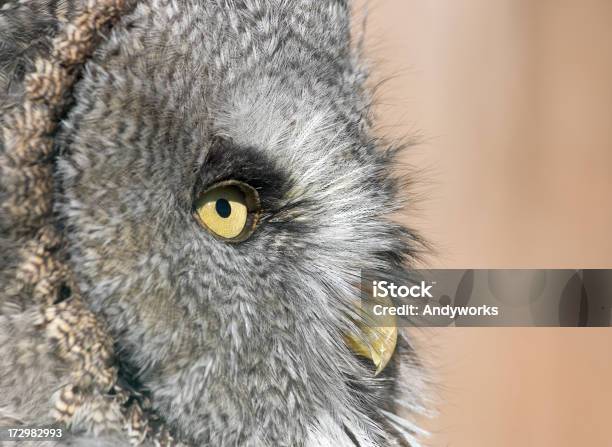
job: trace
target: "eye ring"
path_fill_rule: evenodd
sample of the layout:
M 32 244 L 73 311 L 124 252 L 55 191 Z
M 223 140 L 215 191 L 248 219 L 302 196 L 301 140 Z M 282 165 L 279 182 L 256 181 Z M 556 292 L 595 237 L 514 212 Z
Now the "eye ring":
M 236 180 L 227 180 L 215 184 L 203 191 L 194 202 L 193 216 L 200 225 L 215 237 L 225 242 L 234 243 L 243 242 L 251 236 L 258 224 L 261 213 L 261 203 L 257 190 L 246 183 Z

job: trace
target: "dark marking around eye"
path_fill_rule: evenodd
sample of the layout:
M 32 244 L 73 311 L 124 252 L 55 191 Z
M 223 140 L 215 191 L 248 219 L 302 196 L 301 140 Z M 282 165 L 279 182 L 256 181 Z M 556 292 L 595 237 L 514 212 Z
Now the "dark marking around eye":
M 231 206 L 229 202 L 225 199 L 221 198 L 216 201 L 215 208 L 220 217 L 225 218 L 229 217 L 231 213 Z

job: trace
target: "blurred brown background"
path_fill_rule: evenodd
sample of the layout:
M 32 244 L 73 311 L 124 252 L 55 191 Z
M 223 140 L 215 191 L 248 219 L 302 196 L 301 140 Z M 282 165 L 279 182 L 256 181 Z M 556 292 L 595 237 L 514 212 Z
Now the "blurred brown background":
M 378 91 L 378 115 L 382 134 L 395 138 L 420 134 L 422 143 L 402 160 L 421 168 L 419 192 L 424 200 L 402 219 L 417 227 L 435 246 L 437 252 L 427 260 L 428 266 L 455 268 L 612 268 L 612 21 L 612 0 L 369 0 L 365 51 L 374 66 L 373 82 L 389 79 Z M 432 446 L 474 447 L 487 446 L 612 446 L 612 329 L 416 329 L 421 349 L 434 374 L 440 401 L 440 416 L 424 423 L 433 434 L 426 443 Z M 355 17 L 362 18 L 364 0 L 356 4 Z

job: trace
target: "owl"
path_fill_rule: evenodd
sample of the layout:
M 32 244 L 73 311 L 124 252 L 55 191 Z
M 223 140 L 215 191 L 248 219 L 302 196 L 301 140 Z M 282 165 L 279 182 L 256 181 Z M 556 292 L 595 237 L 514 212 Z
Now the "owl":
M 420 431 L 411 420 L 426 405 L 425 376 L 407 336 L 400 331 L 387 354 L 376 356 L 376 338 L 363 338 L 367 332 L 355 309 L 360 296 L 361 271 L 397 274 L 408 268 L 424 245 L 417 234 L 389 219 L 405 202 L 402 182 L 391 173 L 397 149 L 386 146 L 373 129 L 372 100 L 367 88 L 367 70 L 351 36 L 351 6 L 346 0 L 141 0 L 123 2 L 113 22 L 90 21 L 95 32 L 83 33 L 84 39 L 96 40 L 86 58 L 78 58 L 56 36 L 79 37 L 79 11 L 97 7 L 95 0 L 37 0 L 0 3 L 0 124 L 34 91 L 26 73 L 37 71 L 70 80 L 69 95 L 57 94 L 65 106 L 49 130 L 53 148 L 46 159 L 53 197 L 50 226 L 40 229 L 61 235 L 61 241 L 47 243 L 66 261 L 61 268 L 49 266 L 44 250 L 37 255 L 39 270 L 25 270 L 20 267 L 29 247 L 24 225 L 33 223 L 32 210 L 22 205 L 19 222 L 6 209 L 0 214 L 0 425 L 49 425 L 57 421 L 52 405 L 62 388 L 63 403 L 59 409 L 69 415 L 64 445 L 147 445 L 147 438 L 133 439 L 120 406 L 135 400 L 175 441 L 192 446 L 416 446 Z M 73 283 L 61 284 L 56 297 L 45 306 L 36 298 L 40 288 L 23 285 L 27 271 L 63 269 L 72 273 Z M 65 386 L 75 374 L 67 362 L 69 352 L 91 358 L 91 351 L 108 353 L 98 369 L 86 365 L 78 398 Z M 33 168 L 36 164 L 12 165 L 6 131 L 0 153 L 4 162 L 0 203 L 21 204 L 14 198 L 9 173 Z M 79 69 L 44 64 L 50 53 L 73 58 Z M 114 383 L 113 387 L 100 388 L 95 406 L 86 397 L 95 383 Z M 64 338 L 44 336 L 44 322 Z M 81 406 L 70 411 L 65 399 Z M 38 109 L 22 107 L 33 117 Z M 103 406 L 117 399 L 121 405 Z

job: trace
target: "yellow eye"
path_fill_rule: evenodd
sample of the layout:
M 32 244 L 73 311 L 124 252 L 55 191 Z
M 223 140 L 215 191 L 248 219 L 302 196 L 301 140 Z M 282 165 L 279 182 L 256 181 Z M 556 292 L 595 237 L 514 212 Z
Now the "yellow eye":
M 248 238 L 254 230 L 259 217 L 260 205 L 259 198 L 256 190 L 247 184 L 233 180 L 229 180 L 214 185 L 201 194 L 196 201 L 194 215 L 197 221 L 205 228 L 218 237 L 230 242 L 241 242 Z

